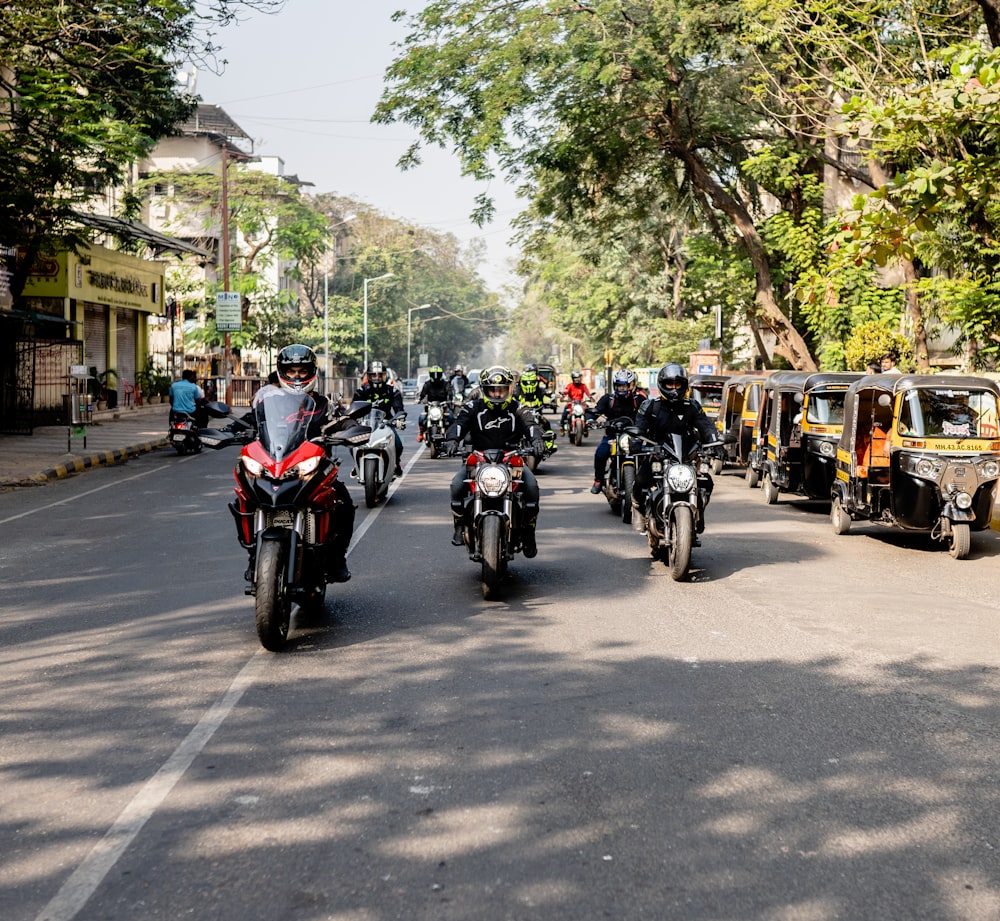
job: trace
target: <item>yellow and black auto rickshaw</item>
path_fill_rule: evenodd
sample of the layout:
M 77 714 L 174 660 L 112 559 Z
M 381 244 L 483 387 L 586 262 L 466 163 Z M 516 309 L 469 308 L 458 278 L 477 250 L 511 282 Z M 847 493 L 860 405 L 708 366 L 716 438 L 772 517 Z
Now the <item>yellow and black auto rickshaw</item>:
M 972 376 L 879 374 L 862 377 L 846 390 L 844 427 L 836 452 L 836 476 L 832 489 L 831 521 L 836 534 L 848 533 L 852 521 L 868 521 L 897 528 L 929 532 L 933 539 L 947 542 L 951 556 L 963 560 L 970 551 L 972 531 L 983 530 L 990 525 L 1000 469 L 1000 391 L 994 381 Z
M 721 473 L 724 463 L 728 462 L 742 467 L 746 466 L 751 446 L 752 429 L 757 417 L 762 386 L 766 378 L 764 373 L 736 374 L 727 380 L 723 387 L 716 423 L 721 438 L 727 435 L 731 436 L 724 448 L 722 457 L 716 456 L 712 458 L 711 467 L 713 474 Z
M 863 375 L 849 372 L 778 372 L 770 377 L 764 391 L 758 425 L 762 425 L 759 473 L 765 503 L 774 504 L 782 491 L 809 499 L 829 501 L 835 473 L 835 453 L 843 426 L 844 401 L 848 387 Z M 766 419 L 766 428 L 760 421 Z

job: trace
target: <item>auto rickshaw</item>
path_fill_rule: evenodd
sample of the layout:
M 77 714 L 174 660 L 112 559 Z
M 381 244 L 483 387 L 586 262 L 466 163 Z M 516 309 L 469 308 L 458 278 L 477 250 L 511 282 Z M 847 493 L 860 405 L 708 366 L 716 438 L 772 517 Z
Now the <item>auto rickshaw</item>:
M 767 420 L 766 436 L 760 437 L 765 447 L 759 462 L 759 472 L 764 501 L 774 505 L 782 491 L 810 499 L 829 501 L 835 472 L 836 446 L 843 428 L 843 409 L 846 392 L 850 384 L 862 377 L 861 373 L 841 372 L 778 372 L 769 379 L 762 401 L 770 404 Z
M 971 549 L 971 532 L 989 528 L 1000 472 L 1000 391 L 994 381 L 972 376 L 876 374 L 863 376 L 847 389 L 844 407 L 845 423 L 836 451 L 836 475 L 832 488 L 831 521 L 836 534 L 847 534 L 853 520 L 860 520 L 908 530 L 929 532 L 933 539 L 947 542 L 951 557 L 963 560 Z
M 728 462 L 742 467 L 746 465 L 750 450 L 752 429 L 758 413 L 761 390 L 765 377 L 765 373 L 735 374 L 724 383 L 716 424 L 721 438 L 727 435 L 731 436 L 724 448 L 722 457 L 713 457 L 711 463 L 712 472 L 717 475 L 722 471 L 724 463 Z
M 715 424 L 719 414 L 725 382 L 729 379 L 729 375 L 695 374 L 689 378 L 689 397 L 700 404 L 706 416 Z M 722 461 L 724 457 L 722 446 L 705 451 L 711 465 L 711 458 L 718 460 L 720 471 Z

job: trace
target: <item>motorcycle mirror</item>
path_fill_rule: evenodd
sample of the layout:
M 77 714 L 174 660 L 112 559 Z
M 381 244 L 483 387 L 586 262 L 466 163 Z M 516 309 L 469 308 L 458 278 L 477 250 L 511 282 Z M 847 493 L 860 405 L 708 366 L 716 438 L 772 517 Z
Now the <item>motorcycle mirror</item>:
M 368 401 L 356 401 L 351 403 L 346 413 L 352 418 L 359 418 L 369 413 L 372 408 L 372 404 Z
M 198 432 L 199 441 L 205 446 L 217 450 L 230 446 L 237 442 L 235 436 L 231 433 L 225 432 L 219 429 L 203 429 Z

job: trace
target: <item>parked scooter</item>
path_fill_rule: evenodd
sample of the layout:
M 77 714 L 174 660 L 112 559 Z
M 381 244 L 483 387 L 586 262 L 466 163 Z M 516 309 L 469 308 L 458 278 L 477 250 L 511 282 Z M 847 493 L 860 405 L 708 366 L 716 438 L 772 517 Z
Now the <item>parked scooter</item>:
M 306 393 L 280 393 L 260 402 L 252 417 L 233 421 L 228 432 L 221 429 L 202 429 L 202 443 L 214 448 L 244 443 L 235 471 L 236 499 L 228 506 L 235 519 L 239 543 L 250 552 L 247 594 L 255 596 L 256 629 L 261 643 L 267 650 L 279 651 L 286 642 L 293 602 L 308 612 L 320 609 L 325 598 L 330 545 L 336 540 L 334 511 L 339 501 L 334 488 L 341 462 L 329 449 L 367 441 L 371 431 L 355 420 L 369 410 L 371 404 L 359 403 L 350 413 L 331 423 L 321 438 L 307 439 L 308 422 L 315 412 L 316 402 Z M 258 437 L 250 441 L 244 433 L 252 423 Z
M 398 461 L 394 428 L 405 429 L 406 413 L 401 413 L 390 419 L 383 410 L 371 407 L 361 421 L 372 431 L 366 442 L 353 448 L 355 474 L 364 491 L 366 508 L 373 508 L 386 498 Z
M 707 471 L 699 472 L 700 462 L 699 451 L 711 451 L 723 442 L 718 442 L 702 445 L 694 444 L 690 450 L 684 451 L 682 436 L 670 435 L 670 441 L 659 445 L 635 434 L 632 438 L 651 446 L 652 487 L 644 492 L 643 525 L 653 557 L 665 561 L 675 582 L 684 579 L 688 573 L 693 546 L 700 545 L 699 535 L 704 529 L 704 514 L 712 489 L 712 480 Z
M 196 454 L 201 452 L 203 446 L 200 435 L 205 429 L 198 426 L 196 416 L 187 412 L 170 410 L 168 423 L 169 427 L 167 438 L 179 455 Z M 206 403 L 204 407 L 207 414 L 214 418 L 226 418 L 228 414 L 228 405 L 217 403 Z
M 521 529 L 525 516 L 521 471 L 527 452 L 522 450 L 489 449 L 472 451 L 465 460 L 469 491 L 465 504 L 463 537 L 472 561 L 481 563 L 481 589 L 484 600 L 496 600 L 499 596 L 502 582 L 506 575 L 508 564 L 521 549 Z

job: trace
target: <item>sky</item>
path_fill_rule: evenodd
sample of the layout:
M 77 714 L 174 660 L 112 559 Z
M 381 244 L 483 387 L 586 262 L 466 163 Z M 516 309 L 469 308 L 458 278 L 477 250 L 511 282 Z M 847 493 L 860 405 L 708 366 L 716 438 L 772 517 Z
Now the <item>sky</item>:
M 314 184 L 307 192 L 334 193 L 362 200 L 387 215 L 457 237 L 463 244 L 478 237 L 487 245 L 486 263 L 478 271 L 495 292 L 513 281 L 509 266 L 517 251 L 510 245 L 510 222 L 522 208 L 511 187 L 498 179 L 489 187 L 461 176 L 457 157 L 447 151 L 427 149 L 422 165 L 404 172 L 395 163 L 417 135 L 407 124 L 373 125 L 369 120 L 381 95 L 385 69 L 397 54 L 392 44 L 406 36 L 405 22 L 393 23 L 390 16 L 396 9 L 417 10 L 423 5 L 416 0 L 288 0 L 279 14 L 244 13 L 243 21 L 221 31 L 216 39 L 222 46 L 219 57 L 227 62 L 219 75 L 200 67 L 194 88 L 203 102 L 221 106 L 254 141 L 254 153 L 282 157 L 286 172 Z M 485 190 L 494 197 L 497 213 L 493 222 L 480 229 L 469 220 L 476 195 Z

